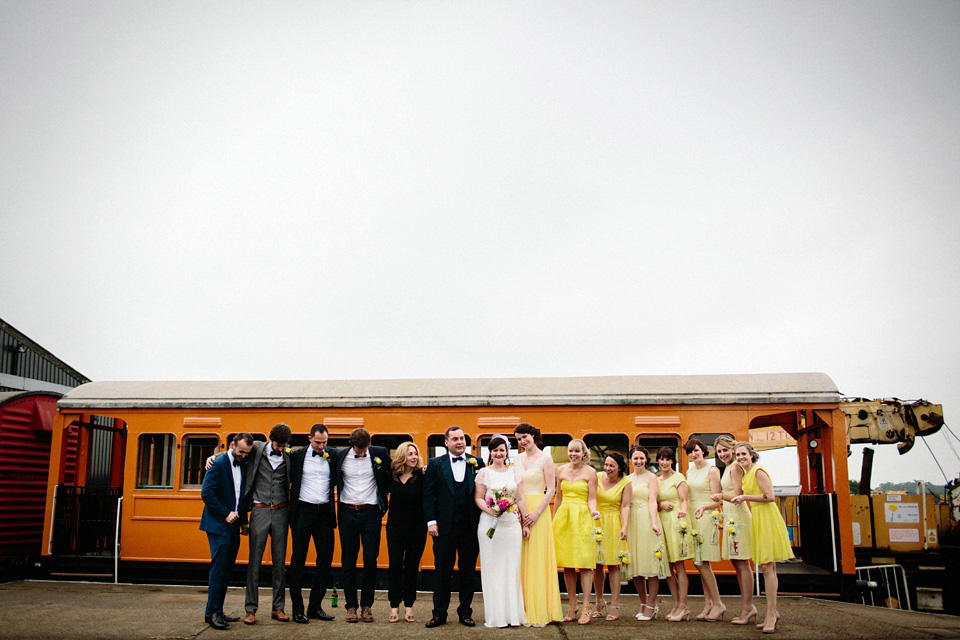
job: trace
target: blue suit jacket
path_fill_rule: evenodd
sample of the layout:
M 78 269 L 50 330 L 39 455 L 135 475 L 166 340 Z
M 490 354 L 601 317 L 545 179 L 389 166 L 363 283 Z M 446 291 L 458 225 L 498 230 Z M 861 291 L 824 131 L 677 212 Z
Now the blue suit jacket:
M 235 496 L 235 489 L 230 459 L 229 455 L 219 455 L 215 460 L 212 467 L 207 471 L 202 485 L 201 494 L 204 504 L 204 508 L 200 523 L 200 530 L 221 535 L 230 532 L 232 527 L 239 527 L 239 520 L 230 525 L 225 521 L 230 512 L 239 511 Z M 245 481 L 247 469 L 246 461 L 240 463 L 241 487 Z

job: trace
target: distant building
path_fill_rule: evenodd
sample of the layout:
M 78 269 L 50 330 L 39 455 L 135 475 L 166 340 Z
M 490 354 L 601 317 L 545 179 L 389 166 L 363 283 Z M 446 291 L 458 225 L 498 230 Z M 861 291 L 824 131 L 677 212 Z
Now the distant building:
M 5 321 L 0 318 L 0 392 L 29 391 L 52 391 L 64 394 L 71 389 L 91 380 L 68 365 Z

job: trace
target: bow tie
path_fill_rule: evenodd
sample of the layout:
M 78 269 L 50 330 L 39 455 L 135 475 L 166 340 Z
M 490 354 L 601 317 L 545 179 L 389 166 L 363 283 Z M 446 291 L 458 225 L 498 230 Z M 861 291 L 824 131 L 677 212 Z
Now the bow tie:
M 459 457 L 455 457 L 451 460 L 454 462 L 460 462 L 464 461 L 464 457 L 462 456 L 457 456 Z
M 322 456 L 323 454 L 323 452 L 319 452 L 314 450 L 312 452 L 312 456 Z
M 357 458 L 362 458 L 366 457 L 366 454 L 354 454 L 354 457 Z
M 272 448 L 269 454 L 271 456 L 281 456 L 283 452 L 272 450 Z
M 233 466 L 235 467 L 239 467 L 241 465 L 241 461 L 239 460 L 234 460 L 233 462 Z

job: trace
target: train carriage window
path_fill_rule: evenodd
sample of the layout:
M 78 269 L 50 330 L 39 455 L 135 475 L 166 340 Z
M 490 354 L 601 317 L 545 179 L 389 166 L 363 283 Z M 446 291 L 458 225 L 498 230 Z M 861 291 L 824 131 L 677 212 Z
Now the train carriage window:
M 192 489 L 197 490 L 201 489 L 205 470 L 205 462 L 207 458 L 217 452 L 219 447 L 219 436 L 206 434 L 204 435 L 187 435 L 183 437 L 181 462 L 182 466 L 181 489 Z
M 583 439 L 591 453 L 591 466 L 598 471 L 602 471 L 607 453 L 610 452 L 617 452 L 621 454 L 625 460 L 628 458 L 628 451 L 630 447 L 630 440 L 626 434 L 619 433 L 615 434 L 586 434 Z
M 172 489 L 173 485 L 175 454 L 175 438 L 173 434 L 140 434 L 138 441 L 137 474 L 137 488 L 150 489 Z
M 428 436 L 427 445 L 427 458 L 436 457 L 444 454 L 448 451 L 444 445 L 444 433 L 430 435 Z M 469 434 L 465 434 L 466 444 L 467 444 L 466 451 L 468 453 L 473 454 L 472 443 L 472 439 Z
M 695 433 L 690 435 L 690 439 L 699 439 L 707 448 L 706 457 L 707 459 L 715 457 L 715 443 L 716 439 L 724 435 L 731 436 L 732 438 L 732 434 L 726 433 Z

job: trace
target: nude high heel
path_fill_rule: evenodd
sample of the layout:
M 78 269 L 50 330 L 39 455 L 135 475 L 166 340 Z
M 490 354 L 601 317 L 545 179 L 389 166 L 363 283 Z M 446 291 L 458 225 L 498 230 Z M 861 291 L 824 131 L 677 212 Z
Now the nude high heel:
M 689 608 L 685 608 L 672 615 L 667 615 L 666 620 L 673 622 L 688 620 L 690 616 Z
M 601 598 L 598 602 L 594 610 L 591 615 L 594 618 L 600 618 L 606 613 L 607 609 L 607 605 L 606 601 Z
M 738 617 L 731 620 L 732 624 L 741 625 L 746 625 L 750 623 L 751 619 L 755 619 L 758 614 L 756 607 L 753 607 L 747 614 L 745 617 Z
M 756 628 L 760 629 L 764 629 L 765 627 L 765 621 L 756 624 Z M 776 626 L 776 624 L 779 620 L 780 616 L 779 612 L 776 612 L 774 630 Z M 769 631 L 768 633 L 773 633 L 773 631 Z
M 713 616 L 707 615 L 704 619 L 705 621 L 710 622 L 722 621 L 725 615 L 726 609 L 725 605 L 721 603 L 721 607 L 722 607 L 720 611 L 719 616 Z

